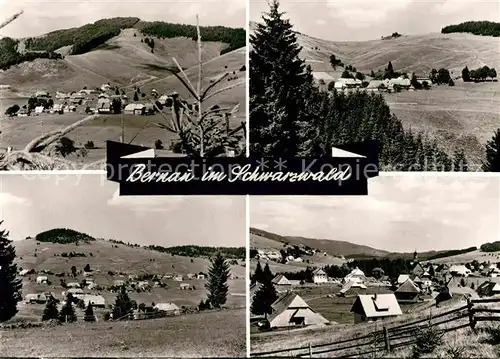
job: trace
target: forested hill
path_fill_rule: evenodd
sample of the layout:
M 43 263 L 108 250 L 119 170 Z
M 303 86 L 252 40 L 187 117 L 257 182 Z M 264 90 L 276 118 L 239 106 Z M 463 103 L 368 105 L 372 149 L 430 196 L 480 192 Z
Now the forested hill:
M 78 242 L 84 242 L 95 241 L 95 239 L 87 234 L 70 229 L 64 228 L 56 228 L 37 234 L 34 239 L 39 242 L 55 243 L 64 244 L 78 244 Z
M 226 258 L 239 259 L 246 259 L 246 247 L 215 247 L 199 246 L 189 245 L 169 247 L 165 247 L 154 245 L 146 247 L 149 249 L 165 253 L 169 253 L 173 255 L 192 257 L 210 257 L 218 252 L 222 253 Z
M 44 58 L 59 59 L 63 57 L 57 51 L 66 47 L 69 55 L 79 55 L 95 50 L 112 38 L 119 35 L 121 30 L 133 28 L 144 35 L 163 39 L 167 38 L 184 37 L 196 39 L 196 27 L 192 25 L 176 24 L 161 22 L 150 22 L 142 21 L 136 17 L 117 17 L 100 20 L 78 27 L 53 31 L 42 36 L 27 38 L 23 40 L 7 38 L 0 39 L 0 69 L 6 70 L 11 66 L 27 61 L 31 61 L 37 58 Z M 246 40 L 246 31 L 242 28 L 232 28 L 220 26 L 201 26 L 200 31 L 202 41 L 209 41 L 227 44 L 219 53 L 222 54 L 245 46 Z
M 451 25 L 444 27 L 440 32 L 444 34 L 451 33 L 470 33 L 476 35 L 499 37 L 500 35 L 500 23 L 487 21 L 468 21 L 455 25 Z

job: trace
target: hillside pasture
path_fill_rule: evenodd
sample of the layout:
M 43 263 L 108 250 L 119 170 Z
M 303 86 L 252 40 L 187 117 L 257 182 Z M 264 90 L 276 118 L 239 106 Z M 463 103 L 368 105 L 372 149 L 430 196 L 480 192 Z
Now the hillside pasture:
M 431 260 L 430 262 L 437 264 L 463 264 L 471 262 L 475 260 L 481 263 L 484 262 L 495 263 L 500 262 L 500 252 L 483 252 L 479 250 L 474 251 L 457 255 L 441 258 Z
M 2 346 L 0 351 L 3 356 L 18 356 L 31 357 L 43 355 L 49 357 L 91 357 L 97 353 L 103 357 L 121 357 L 125 356 L 150 357 L 175 357 L 180 355 L 188 357 L 240 357 L 246 355 L 245 324 L 245 309 L 238 310 L 216 311 L 150 320 L 135 321 L 86 323 L 80 322 L 52 327 L 23 329 L 1 330 Z
M 476 170 L 480 169 L 481 161 L 484 156 L 484 144 L 490 140 L 495 130 L 499 127 L 500 117 L 498 110 L 500 106 L 500 86 L 498 82 L 475 83 L 465 83 L 459 79 L 454 87 L 444 86 L 434 86 L 428 91 L 404 91 L 399 93 L 385 94 L 386 100 L 391 110 L 403 123 L 406 128 L 415 131 L 422 131 L 439 142 L 449 154 L 463 146 Z

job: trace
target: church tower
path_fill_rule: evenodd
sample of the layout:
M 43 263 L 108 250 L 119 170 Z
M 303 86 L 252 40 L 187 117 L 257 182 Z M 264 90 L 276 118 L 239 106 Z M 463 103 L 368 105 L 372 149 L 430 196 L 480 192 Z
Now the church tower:
M 418 254 L 416 250 L 415 251 L 413 255 L 413 260 L 416 262 L 418 262 Z

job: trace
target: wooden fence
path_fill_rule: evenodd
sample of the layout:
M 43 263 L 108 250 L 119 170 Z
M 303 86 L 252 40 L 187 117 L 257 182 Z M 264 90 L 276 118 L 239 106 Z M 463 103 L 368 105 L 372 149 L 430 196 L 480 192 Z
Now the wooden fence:
M 500 308 L 486 308 L 482 305 L 494 303 L 500 303 L 500 298 L 491 298 L 487 299 L 468 299 L 467 304 L 458 308 L 442 313 L 392 327 L 384 326 L 382 330 L 376 331 L 366 335 L 322 344 L 310 344 L 306 346 L 263 352 L 251 353 L 251 357 L 307 357 L 311 358 L 318 354 L 335 353 L 335 358 L 353 358 L 378 353 L 387 353 L 399 348 L 415 344 L 417 334 L 422 330 L 431 327 L 437 328 L 442 335 L 449 332 L 469 327 L 474 330 L 477 322 L 492 321 L 500 321 L 500 317 L 492 314 L 500 314 Z M 451 323 L 456 325 L 441 327 Z

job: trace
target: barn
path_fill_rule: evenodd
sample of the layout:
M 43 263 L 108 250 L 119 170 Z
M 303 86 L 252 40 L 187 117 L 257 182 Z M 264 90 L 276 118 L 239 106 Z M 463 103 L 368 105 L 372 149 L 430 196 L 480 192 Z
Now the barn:
M 271 328 L 288 327 L 302 325 L 324 325 L 330 322 L 315 311 L 298 295 L 292 292 L 288 292 L 276 300 L 271 306 L 272 312 L 268 320 Z

